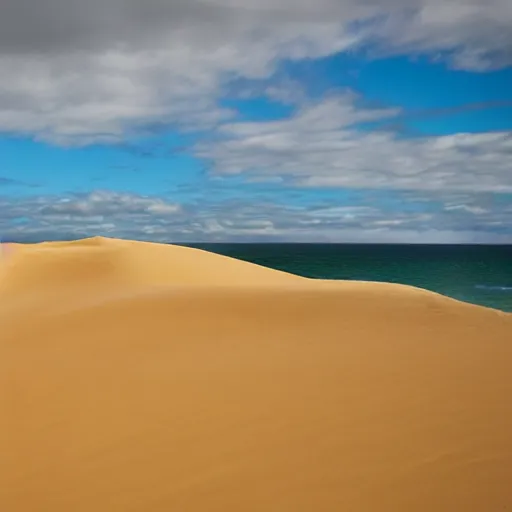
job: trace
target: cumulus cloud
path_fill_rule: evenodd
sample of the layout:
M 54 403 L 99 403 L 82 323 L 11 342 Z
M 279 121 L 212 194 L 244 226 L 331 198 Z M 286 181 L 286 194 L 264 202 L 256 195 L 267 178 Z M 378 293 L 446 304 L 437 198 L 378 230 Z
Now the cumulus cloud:
M 490 0 L 484 3 L 474 0 L 321 0 L 315 3 L 292 0 L 59 0 L 3 0 L 0 21 L 0 131 L 35 136 L 40 139 L 62 144 L 113 143 L 156 125 L 175 125 L 185 129 L 207 129 L 230 117 L 231 111 L 218 107 L 217 100 L 224 86 L 233 78 L 268 78 L 282 59 L 316 58 L 347 50 L 365 49 L 372 56 L 406 53 L 424 53 L 446 59 L 457 67 L 482 71 L 512 63 L 512 4 L 507 0 Z
M 224 242 L 235 241 L 334 242 L 478 243 L 512 243 L 512 232 L 509 222 L 512 212 L 512 203 L 509 196 L 498 197 L 494 194 L 453 194 L 445 192 L 440 195 L 401 193 L 395 199 L 397 206 L 391 209 L 376 197 L 371 206 L 367 204 L 342 206 L 331 200 L 309 205 L 285 204 L 274 201 L 208 200 L 179 204 L 162 197 L 135 195 L 102 190 L 86 194 L 75 194 L 64 197 L 42 196 L 28 196 L 16 199 L 0 196 L 0 229 L 4 239 L 16 241 L 36 241 L 52 239 L 72 239 L 96 235 L 168 242 Z

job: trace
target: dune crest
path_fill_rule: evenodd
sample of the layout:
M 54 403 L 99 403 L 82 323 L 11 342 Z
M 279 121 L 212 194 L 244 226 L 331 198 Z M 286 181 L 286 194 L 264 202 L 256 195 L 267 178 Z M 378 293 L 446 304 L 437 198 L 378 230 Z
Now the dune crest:
M 11 512 L 266 511 L 437 512 L 502 510 L 512 507 L 512 315 L 464 303 L 423 290 L 397 285 L 311 280 L 194 249 L 113 239 L 94 238 L 73 242 L 15 245 L 0 269 L 0 453 L 0 509 Z

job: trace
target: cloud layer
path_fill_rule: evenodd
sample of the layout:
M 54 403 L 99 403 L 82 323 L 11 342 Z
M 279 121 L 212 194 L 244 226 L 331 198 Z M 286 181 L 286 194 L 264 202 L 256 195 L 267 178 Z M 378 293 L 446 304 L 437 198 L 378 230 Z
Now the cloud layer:
M 35 241 L 43 239 L 77 238 L 98 235 L 168 242 L 284 241 L 291 242 L 366 242 L 441 243 L 512 243 L 512 235 L 508 221 L 512 215 L 511 195 L 446 193 L 437 194 L 402 192 L 399 197 L 401 207 L 390 209 L 386 203 L 379 200 L 378 191 L 372 191 L 373 197 L 372 205 L 338 206 L 329 201 L 319 201 L 311 205 L 286 204 L 262 200 L 246 201 L 236 200 L 191 202 L 187 204 L 177 204 L 156 196 L 142 196 L 135 194 L 123 194 L 106 190 L 100 190 L 87 194 L 71 194 L 65 197 L 33 196 L 19 200 L 0 195 L 0 229 L 5 239 L 15 241 Z
M 356 97 L 352 94 L 344 94 L 324 99 L 317 103 L 304 106 L 290 119 L 268 122 L 237 122 L 224 124 L 218 131 L 219 136 L 198 145 L 196 154 L 211 161 L 216 172 L 220 174 L 239 174 L 262 178 L 282 176 L 298 186 L 317 187 L 348 187 L 441 190 L 512 192 L 512 172 L 510 166 L 512 154 L 512 132 L 471 134 L 463 133 L 446 136 L 418 138 L 401 138 L 391 131 L 366 131 L 357 128 L 358 123 L 382 120 L 400 113 L 394 109 L 369 109 L 355 106 Z
M 198 129 L 209 128 L 230 117 L 230 112 L 218 106 L 217 99 L 231 78 L 268 78 L 281 60 L 322 57 L 346 50 L 364 50 L 371 56 L 407 53 L 424 53 L 447 60 L 455 67 L 480 71 L 508 65 L 512 62 L 512 4 L 507 0 L 490 0 L 484 3 L 474 0 L 365 0 L 322 0 L 316 3 L 287 0 L 123 0 L 3 0 L 0 21 L 0 131 L 35 136 L 40 139 L 65 144 L 85 144 L 93 142 L 116 142 L 150 127 L 163 124 Z

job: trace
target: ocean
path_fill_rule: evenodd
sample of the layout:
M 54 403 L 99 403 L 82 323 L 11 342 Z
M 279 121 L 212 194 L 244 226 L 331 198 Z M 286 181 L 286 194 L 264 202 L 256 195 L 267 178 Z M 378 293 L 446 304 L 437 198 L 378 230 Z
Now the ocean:
M 336 244 L 266 244 L 190 244 L 196 247 L 268 267 L 312 278 L 350 280 L 380 281 L 412 285 L 437 292 L 468 302 L 512 312 L 512 245 L 502 246 L 466 245 L 378 245 Z

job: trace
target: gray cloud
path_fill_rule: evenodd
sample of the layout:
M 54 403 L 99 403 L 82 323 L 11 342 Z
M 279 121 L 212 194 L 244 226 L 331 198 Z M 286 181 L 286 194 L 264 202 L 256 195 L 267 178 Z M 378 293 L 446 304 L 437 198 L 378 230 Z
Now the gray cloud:
M 447 59 L 456 66 L 479 71 L 512 63 L 512 4 L 507 0 L 493 0 L 483 3 L 472 0 L 365 0 L 322 0 L 315 3 L 293 0 L 168 0 L 3 0 L 0 21 L 0 131 L 28 135 L 60 144 L 114 143 L 154 125 L 175 125 L 183 129 L 207 129 L 230 117 L 231 113 L 217 105 L 218 96 L 233 77 L 269 78 L 281 59 L 315 58 L 346 50 L 364 49 L 373 55 L 415 52 Z
M 512 195 L 446 193 L 438 194 L 401 192 L 396 206 L 392 209 L 377 200 L 350 206 L 331 200 L 308 206 L 278 203 L 273 201 L 253 201 L 227 200 L 220 202 L 204 200 L 180 205 L 165 198 L 100 190 L 89 194 L 76 194 L 65 197 L 31 196 L 15 199 L 0 196 L 0 230 L 4 240 L 35 241 L 46 239 L 78 238 L 97 235 L 169 242 L 284 241 L 309 242 L 500 243 L 512 243 L 512 231 L 509 221 L 512 215 Z
M 509 0 L 492 0 L 484 4 L 471 0 L 454 0 L 447 2 L 440 0 L 321 0 L 314 3 L 294 0 L 170 0 L 91 0 L 87 2 L 73 0 L 3 0 L 0 27 L 0 47 L 9 52 L 30 52 L 102 49 L 118 44 L 124 45 L 150 43 L 162 36 L 171 33 L 178 39 L 182 37 L 186 44 L 206 45 L 231 41 L 250 29 L 255 29 L 253 37 L 277 26 L 287 31 L 285 24 L 291 24 L 298 37 L 308 33 L 309 25 L 320 24 L 332 25 L 334 20 L 341 25 L 351 24 L 346 31 L 351 33 L 360 32 L 365 41 L 378 40 L 392 48 L 421 51 L 442 50 L 457 50 L 470 56 L 500 51 L 502 55 L 510 50 L 510 23 L 512 14 Z M 303 47 L 309 42 L 304 39 Z

